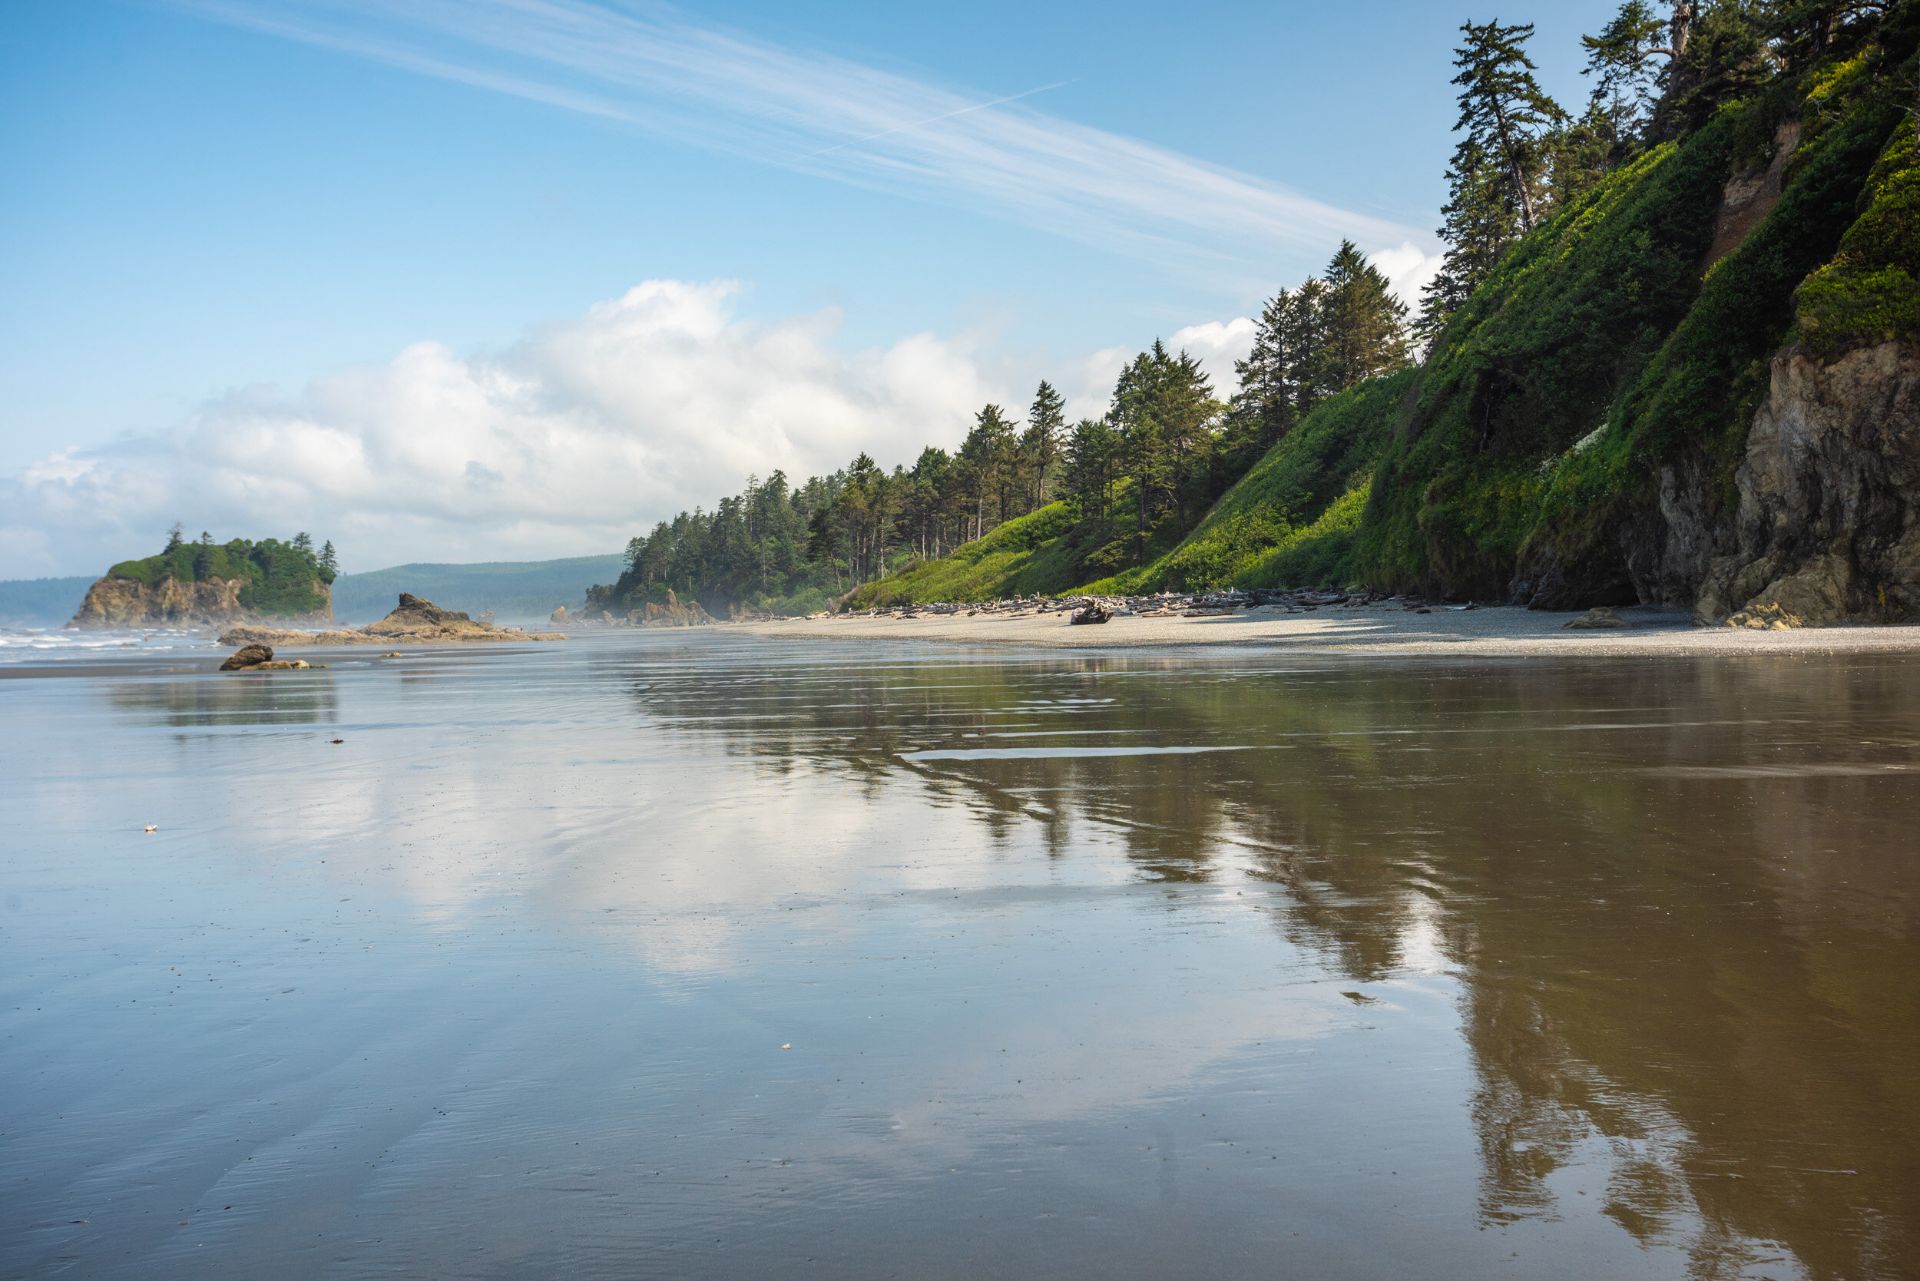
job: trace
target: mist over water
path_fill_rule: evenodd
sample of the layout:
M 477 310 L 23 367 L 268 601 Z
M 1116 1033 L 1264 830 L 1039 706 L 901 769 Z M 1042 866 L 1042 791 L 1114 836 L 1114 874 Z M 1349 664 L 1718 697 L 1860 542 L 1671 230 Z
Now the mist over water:
M 1920 663 L 1909 657 L 1484 663 L 966 651 L 627 632 L 520 650 L 324 657 L 328 670 L 221 677 L 210 658 L 102 651 L 77 679 L 0 679 L 0 1276 L 724 1276 L 1903 1277 L 1920 1268 Z

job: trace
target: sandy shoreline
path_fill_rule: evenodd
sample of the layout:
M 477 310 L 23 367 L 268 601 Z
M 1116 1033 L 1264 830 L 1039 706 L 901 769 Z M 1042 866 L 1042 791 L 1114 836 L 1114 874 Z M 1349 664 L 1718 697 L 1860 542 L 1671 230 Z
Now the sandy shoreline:
M 787 620 L 733 625 L 736 630 L 769 638 L 853 641 L 917 640 L 959 644 L 1045 648 L 1116 649 L 1199 646 L 1277 650 L 1294 653 L 1469 657 L 1687 657 L 1762 654 L 1805 655 L 1920 652 L 1920 626 L 1835 627 L 1769 631 L 1695 626 L 1685 613 L 1639 609 L 1620 611 L 1631 626 L 1616 630 L 1569 630 L 1565 623 L 1578 615 L 1510 607 L 1436 608 L 1429 614 L 1414 613 L 1394 603 L 1300 612 L 1267 606 L 1215 617 L 1117 617 L 1103 626 L 1069 626 L 1065 614 L 831 618 Z

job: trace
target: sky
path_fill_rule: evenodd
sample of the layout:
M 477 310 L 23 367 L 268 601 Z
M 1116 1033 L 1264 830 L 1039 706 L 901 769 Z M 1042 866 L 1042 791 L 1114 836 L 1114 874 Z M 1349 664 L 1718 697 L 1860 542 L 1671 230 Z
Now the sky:
M 11 0 L 0 20 L 0 578 L 90 573 L 158 548 L 173 521 L 220 538 L 311 534 L 334 542 L 349 572 L 413 560 L 530 559 L 616 550 L 664 516 L 737 490 L 749 474 L 829 472 L 863 449 L 887 467 L 958 439 L 986 401 L 1023 409 L 1041 377 L 1065 391 L 1073 415 L 1098 413 L 1124 359 L 1160 337 L 1203 358 L 1224 398 L 1262 299 L 1320 270 L 1342 239 L 1353 239 L 1410 299 L 1433 268 L 1454 113 L 1450 60 L 1459 22 L 1495 14 L 1454 0 L 928 5 L 738 1 L 679 7 L 612 0 Z M 1497 16 L 1534 22 L 1542 83 L 1565 104 L 1585 99 L 1578 37 L 1606 20 L 1610 0 L 1534 0 Z

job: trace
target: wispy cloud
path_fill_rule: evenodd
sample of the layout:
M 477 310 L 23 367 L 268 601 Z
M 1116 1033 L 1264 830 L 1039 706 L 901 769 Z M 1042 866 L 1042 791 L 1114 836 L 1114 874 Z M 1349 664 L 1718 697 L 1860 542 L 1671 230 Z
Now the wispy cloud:
M 630 125 L 678 140 L 855 185 L 978 209 L 1110 249 L 1142 255 L 1167 266 L 1273 270 L 1275 260 L 1312 260 L 1344 237 L 1374 249 L 1425 239 L 1420 232 L 1372 215 L 1341 209 L 1272 181 L 1036 110 L 1031 99 L 1058 84 L 978 93 L 817 51 L 790 49 L 694 22 L 670 9 L 615 7 L 578 0 L 411 0 L 403 6 L 356 0 L 179 0 L 211 18 L 452 81 Z

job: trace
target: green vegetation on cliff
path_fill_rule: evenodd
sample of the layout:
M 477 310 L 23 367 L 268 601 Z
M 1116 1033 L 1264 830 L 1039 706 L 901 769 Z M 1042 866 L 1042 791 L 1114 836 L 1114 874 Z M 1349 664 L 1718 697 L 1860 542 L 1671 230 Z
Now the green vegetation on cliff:
M 1088 590 L 1102 593 L 1326 582 L 1345 579 L 1351 540 L 1369 480 L 1399 406 L 1417 377 L 1409 370 L 1367 381 L 1322 403 L 1260 459 L 1178 546 L 1147 564 L 1090 584 Z
M 1343 246 L 1324 274 L 1268 302 L 1235 389 L 1219 398 L 1191 359 L 1155 343 L 1123 371 L 1106 414 L 1067 428 L 1035 398 L 1043 450 L 996 406 L 987 406 L 957 454 L 927 449 L 913 469 L 882 473 L 864 454 L 849 471 L 809 484 L 804 555 L 722 529 L 741 503 L 676 523 L 669 556 L 657 556 L 667 526 L 640 544 L 614 596 L 665 583 L 696 594 L 779 572 L 860 607 L 1023 594 L 1335 584 L 1560 606 L 1693 599 L 1738 514 L 1738 472 L 1775 355 L 1794 349 L 1824 360 L 1863 344 L 1920 341 L 1919 5 L 1713 0 L 1655 8 L 1635 0 L 1586 43 L 1595 91 L 1582 116 L 1563 111 L 1533 81 L 1528 25 L 1467 24 L 1454 63 L 1462 110 L 1445 214 L 1446 266 L 1421 308 L 1424 360 L 1406 369 L 1407 315 L 1351 246 Z
M 197 541 L 187 543 L 176 525 L 163 552 L 143 559 L 124 561 L 112 566 L 106 577 L 153 586 L 168 580 L 190 583 L 215 580 L 240 581 L 239 603 L 250 611 L 267 616 L 300 616 L 325 610 L 329 604 L 328 588 L 336 575 L 330 542 L 317 553 L 304 532 L 288 543 L 269 538 L 256 542 L 238 538 L 218 545 L 204 532 Z

